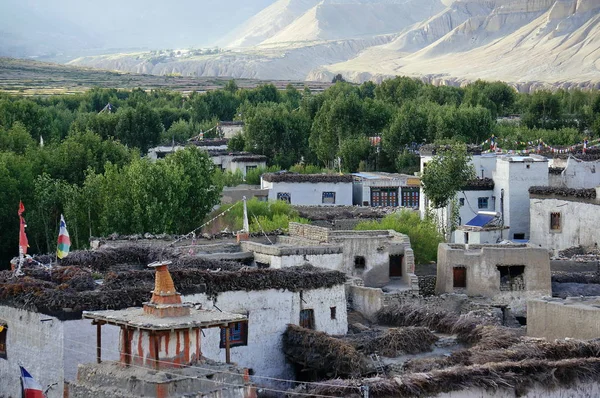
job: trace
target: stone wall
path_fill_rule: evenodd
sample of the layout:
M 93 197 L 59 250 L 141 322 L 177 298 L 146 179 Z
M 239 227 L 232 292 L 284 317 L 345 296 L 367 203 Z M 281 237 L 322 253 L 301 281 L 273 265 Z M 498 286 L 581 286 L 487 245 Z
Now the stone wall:
M 298 237 L 315 241 L 327 243 L 329 240 L 330 229 L 306 224 L 302 224 L 293 222 L 289 222 L 289 237 Z
M 598 306 L 600 303 L 600 298 L 596 297 L 594 298 L 588 297 L 583 300 L 576 298 L 572 298 L 565 300 L 556 299 L 548 300 L 532 300 L 528 302 L 527 311 L 527 332 L 529 336 L 536 337 L 543 337 L 549 339 L 565 338 L 586 339 L 594 339 L 600 337 L 600 309 Z
M 300 309 L 314 309 L 315 329 L 334 335 L 345 334 L 347 330 L 346 298 L 344 284 L 327 289 L 315 289 L 296 292 L 273 290 L 228 292 L 219 294 L 215 301 L 211 300 L 204 294 L 191 295 L 182 297 L 184 302 L 202 303 L 204 309 L 219 309 L 223 311 L 248 315 L 248 345 L 231 348 L 231 359 L 240 366 L 253 369 L 255 375 L 288 379 L 294 379 L 293 369 L 286 361 L 282 349 L 281 337 L 288 324 L 299 324 Z M 205 329 L 202 339 L 202 353 L 207 358 L 225 362 L 225 349 L 219 349 L 220 334 L 219 328 Z M 278 385 L 278 383 L 257 377 L 253 380 L 259 385 Z M 334 320 L 332 317 L 332 307 L 336 307 Z

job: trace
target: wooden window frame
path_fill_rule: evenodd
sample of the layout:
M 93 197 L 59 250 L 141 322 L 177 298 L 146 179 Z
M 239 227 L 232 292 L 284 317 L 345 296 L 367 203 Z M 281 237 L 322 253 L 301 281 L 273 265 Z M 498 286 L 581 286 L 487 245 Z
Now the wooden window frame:
M 241 321 L 230 324 L 230 347 L 244 346 L 248 346 L 248 321 Z M 226 328 L 222 328 L 220 335 L 220 348 L 226 348 Z
M 305 328 L 308 329 L 315 330 L 315 324 L 314 309 L 303 309 L 300 311 L 299 324 L 300 326 Z
M 2 329 L 0 332 L 0 358 L 3 359 L 7 359 L 7 341 L 8 325 L 4 322 L 0 322 L 0 328 Z
M 561 212 L 551 212 L 550 215 L 550 232 L 555 232 L 553 233 L 561 232 L 562 230 L 562 216 Z

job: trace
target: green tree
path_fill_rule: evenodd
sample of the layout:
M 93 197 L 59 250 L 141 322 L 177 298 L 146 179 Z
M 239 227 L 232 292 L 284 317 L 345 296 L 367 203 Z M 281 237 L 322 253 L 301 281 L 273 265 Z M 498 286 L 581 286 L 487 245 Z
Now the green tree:
M 246 144 L 246 140 L 245 139 L 244 134 L 239 133 L 235 135 L 228 141 L 227 145 L 229 150 L 234 151 L 243 151 Z
M 430 201 L 433 208 L 437 209 L 446 208 L 445 220 L 442 226 L 448 239 L 452 231 L 452 218 L 453 210 L 451 204 L 458 191 L 461 190 L 470 179 L 475 178 L 475 172 L 464 144 L 456 144 L 446 148 L 441 148 L 435 156 L 429 161 L 424 169 L 421 179 L 424 193 Z
M 429 112 L 433 105 L 426 103 L 418 103 L 414 101 L 409 101 L 404 103 L 394 116 L 389 127 L 384 130 L 382 137 L 382 145 L 384 150 L 391 158 L 395 158 L 400 153 L 404 151 L 406 147 L 414 143 L 421 143 L 431 141 L 431 139 L 428 135 Z
M 505 83 L 501 82 L 486 82 L 478 79 L 477 81 L 466 86 L 463 104 L 474 107 L 479 106 L 489 109 L 493 117 L 508 115 L 512 110 L 516 100 L 517 94 L 516 90 Z
M 412 100 L 417 98 L 424 83 L 419 80 L 402 76 L 400 76 L 393 79 L 383 81 L 375 90 L 375 98 L 383 101 L 401 106 L 405 101 Z
M 341 143 L 339 149 L 339 156 L 341 160 L 342 169 L 349 172 L 355 172 L 359 170 L 359 166 L 361 162 L 366 162 L 367 158 L 368 158 L 372 148 L 369 139 L 365 136 L 358 136 L 344 139 Z
M 146 153 L 148 149 L 158 144 L 163 127 L 157 112 L 145 104 L 141 104 L 136 109 L 130 108 L 119 111 L 119 120 L 116 129 L 116 137 L 127 145 L 139 148 L 142 153 Z
M 447 206 L 450 201 L 465 184 L 466 182 L 475 177 L 475 172 L 464 144 L 455 144 L 449 147 L 440 149 L 427 164 L 423 172 L 421 179 L 423 190 L 434 208 L 441 208 Z
M 28 147 L 36 146 L 36 141 L 31 138 L 25 127 L 20 121 L 15 122 L 11 128 L 6 131 L 0 130 L 0 151 L 10 151 L 19 154 L 24 154 Z
M 244 130 L 247 150 L 267 156 L 272 164 L 278 164 L 286 168 L 299 161 L 308 149 L 308 139 L 310 128 L 310 120 L 302 111 L 290 111 L 284 104 L 262 103 L 256 106 L 251 114 L 246 117 Z
M 562 123 L 562 111 L 560 102 L 557 96 L 548 91 L 537 91 L 531 95 L 526 106 L 525 112 L 523 115 L 522 120 L 525 125 L 530 128 L 554 128 L 559 127 Z

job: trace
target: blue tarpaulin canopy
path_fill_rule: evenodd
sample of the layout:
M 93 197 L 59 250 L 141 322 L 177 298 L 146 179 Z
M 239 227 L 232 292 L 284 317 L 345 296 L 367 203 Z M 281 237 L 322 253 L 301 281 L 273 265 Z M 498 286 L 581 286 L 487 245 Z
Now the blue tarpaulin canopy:
M 485 226 L 493 220 L 495 219 L 495 216 L 493 215 L 482 214 L 478 214 L 471 220 L 465 224 L 466 226 L 483 227 Z

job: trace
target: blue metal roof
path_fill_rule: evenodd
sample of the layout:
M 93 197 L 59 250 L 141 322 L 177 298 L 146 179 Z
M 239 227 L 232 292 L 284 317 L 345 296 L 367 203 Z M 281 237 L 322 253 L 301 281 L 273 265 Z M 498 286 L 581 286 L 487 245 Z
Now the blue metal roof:
M 483 227 L 493 220 L 496 217 L 492 215 L 478 214 L 471 220 L 465 224 L 466 226 Z

